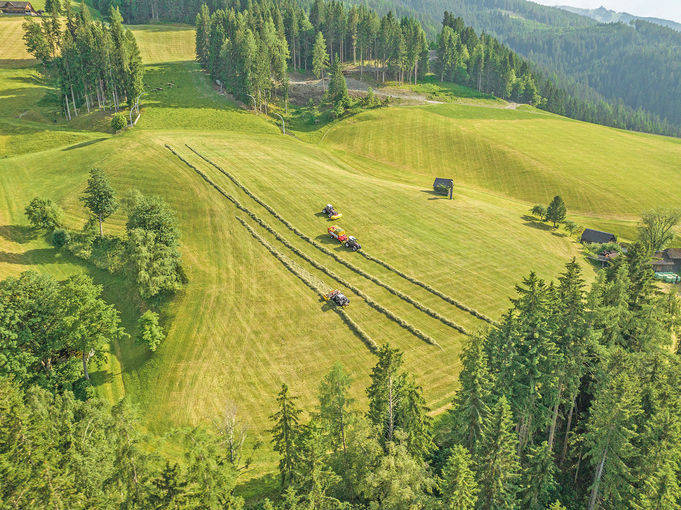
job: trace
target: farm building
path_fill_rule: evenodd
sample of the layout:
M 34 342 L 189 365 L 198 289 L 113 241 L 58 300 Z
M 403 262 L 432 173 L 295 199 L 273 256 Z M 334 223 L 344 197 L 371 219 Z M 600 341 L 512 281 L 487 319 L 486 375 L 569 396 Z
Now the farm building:
M 433 185 L 433 190 L 438 193 L 448 193 L 451 200 L 453 193 L 453 180 L 451 179 L 439 178 L 435 178 Z
M 435 178 L 433 185 L 434 190 L 438 192 L 438 188 L 443 186 L 449 189 L 453 188 L 453 180 L 451 179 L 439 178 Z
M 656 252 L 652 262 L 654 271 L 656 272 L 681 273 L 681 249 L 677 248 L 670 248 L 665 250 Z
M 594 243 L 603 244 L 617 241 L 616 235 L 609 233 L 586 228 L 583 233 L 580 240 L 581 243 Z
M 33 16 L 37 15 L 30 2 L 20 1 L 0 1 L 0 11 L 5 15 L 14 15 Z

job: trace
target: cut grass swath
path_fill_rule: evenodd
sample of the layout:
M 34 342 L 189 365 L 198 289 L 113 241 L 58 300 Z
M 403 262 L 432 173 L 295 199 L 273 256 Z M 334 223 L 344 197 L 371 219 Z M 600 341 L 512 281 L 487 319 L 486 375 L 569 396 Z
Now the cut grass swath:
M 321 288 L 321 284 L 315 284 L 315 279 L 301 268 L 300 268 L 287 257 L 280 253 L 258 234 L 240 217 L 235 217 L 249 232 L 255 239 L 259 242 L 276 258 L 292 273 L 323 298 L 326 293 L 324 289 Z M 356 322 L 352 320 L 344 309 L 338 306 L 333 306 L 333 310 L 340 316 L 366 345 L 372 352 L 376 352 L 378 348 L 377 344 Z
M 166 147 L 182 161 L 191 168 L 222 195 L 233 203 L 236 207 L 244 212 L 274 236 L 279 241 L 312 265 L 354 292 L 372 307 L 382 313 L 402 327 L 427 343 L 442 349 L 438 342 L 411 324 L 376 302 L 363 292 L 329 269 L 315 261 L 287 241 L 262 219 L 245 207 L 235 198 L 230 195 L 209 179 L 206 175 L 176 152 L 173 148 L 166 144 Z M 430 315 L 429 312 L 436 313 L 405 295 L 409 302 L 419 309 Z M 393 294 L 398 295 L 400 293 L 368 274 L 366 277 L 389 290 Z M 457 330 L 464 334 L 468 334 L 462 327 L 455 325 Z M 449 321 L 445 317 L 439 320 Z
M 255 195 L 228 172 L 223 169 L 198 152 L 188 145 L 184 144 L 193 152 L 217 169 L 231 180 L 250 197 L 286 226 L 290 230 L 299 237 L 358 274 L 366 278 L 389 291 L 428 315 L 440 321 L 444 324 L 464 334 L 470 335 L 464 328 L 398 290 L 391 287 L 368 273 L 348 262 L 344 259 L 326 248 L 299 230 L 284 218 L 271 207 Z M 469 306 L 461 309 L 470 313 L 472 310 Z M 452 302 L 456 302 L 453 298 L 449 298 Z M 428 291 L 430 286 L 425 286 Z M 482 318 L 477 315 L 473 314 L 478 318 Z M 404 273 L 396 273 L 401 275 Z
M 411 276 L 406 274 L 395 268 L 386 262 L 367 253 L 363 250 L 356 252 L 365 258 L 378 264 L 393 272 L 399 276 L 416 285 L 421 287 L 463 311 L 467 312 L 477 318 L 497 327 L 500 325 L 497 322 L 474 309 L 435 289 L 423 282 Z

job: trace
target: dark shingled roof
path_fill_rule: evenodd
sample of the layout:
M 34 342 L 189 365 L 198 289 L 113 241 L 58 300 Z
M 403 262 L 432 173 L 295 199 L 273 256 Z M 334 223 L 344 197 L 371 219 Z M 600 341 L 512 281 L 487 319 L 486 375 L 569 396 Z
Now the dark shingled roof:
M 6 8 L 10 7 L 21 8 L 31 7 L 30 2 L 24 1 L 0 1 L 0 8 Z
M 616 241 L 616 235 L 609 233 L 586 228 L 581 237 L 581 242 L 596 243 L 604 244 L 605 243 Z
M 433 186 L 443 185 L 449 187 L 453 187 L 453 180 L 451 179 L 439 178 L 435 178 L 435 180 Z

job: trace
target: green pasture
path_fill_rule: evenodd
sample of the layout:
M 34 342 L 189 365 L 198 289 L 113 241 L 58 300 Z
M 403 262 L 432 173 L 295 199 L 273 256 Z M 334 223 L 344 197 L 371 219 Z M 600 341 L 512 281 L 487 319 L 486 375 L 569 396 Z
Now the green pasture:
M 247 232 L 237 218 L 242 218 L 270 244 L 325 287 L 340 287 L 352 299 L 346 313 L 378 343 L 390 342 L 404 350 L 407 368 L 416 375 L 435 414 L 446 408 L 456 390 L 462 335 L 296 236 L 227 177 L 189 149 L 185 143 L 228 172 L 301 231 L 378 280 L 474 333 L 487 324 L 379 265 L 342 248 L 325 233 L 331 223 L 317 213 L 330 201 L 344 214 L 338 223 L 359 239 L 365 251 L 496 320 L 507 307 L 516 283 L 532 269 L 544 278 L 553 278 L 573 256 L 583 261 L 576 241 L 528 217 L 529 207 L 561 193 L 572 216 L 581 225 L 615 229 L 625 237 L 634 237 L 635 219 L 643 208 L 676 203 L 674 185 L 681 166 L 681 141 L 631 133 L 568 120 L 528 108 L 510 110 L 485 100 L 476 106 L 448 104 L 380 108 L 340 121 L 315 135 L 283 136 L 274 120 L 245 111 L 218 92 L 193 60 L 193 33 L 187 26 L 134 26 L 147 67 L 141 118 L 136 128 L 112 136 L 105 113 L 84 114 L 69 124 L 60 118 L 56 97 L 19 52 L 0 64 L 0 279 L 31 269 L 62 277 L 85 271 L 104 287 L 105 296 L 120 309 L 127 332 L 132 335 L 141 306 L 125 278 L 104 273 L 54 250 L 45 239 L 28 231 L 22 209 L 35 196 L 50 198 L 63 206 L 69 228 L 79 228 L 87 218 L 79 198 L 91 167 L 104 168 L 119 195 L 133 188 L 163 197 L 177 211 L 182 233 L 182 257 L 190 283 L 163 309 L 162 322 L 169 336 L 153 356 L 126 340 L 111 346 L 110 362 L 94 372 L 98 391 L 113 402 L 126 395 L 139 404 L 149 430 L 163 432 L 176 425 L 211 424 L 234 401 L 255 437 L 266 437 L 276 391 L 286 381 L 306 408 L 314 404 L 319 379 L 338 360 L 356 376 L 351 393 L 362 402 L 374 356 L 335 312 Z M 288 248 L 236 207 L 165 147 L 166 143 L 308 257 L 343 278 L 400 318 L 434 338 L 443 349 L 424 343 Z M 455 179 L 454 201 L 433 194 L 431 186 L 434 175 Z M 125 218 L 121 211 L 105 222 L 106 231 L 123 233 Z M 258 454 L 264 471 L 272 467 L 270 450 Z M 0 40 L 17 38 L 4 33 L 11 23 L 1 21 Z M 584 260 L 586 278 L 593 278 L 593 271 Z

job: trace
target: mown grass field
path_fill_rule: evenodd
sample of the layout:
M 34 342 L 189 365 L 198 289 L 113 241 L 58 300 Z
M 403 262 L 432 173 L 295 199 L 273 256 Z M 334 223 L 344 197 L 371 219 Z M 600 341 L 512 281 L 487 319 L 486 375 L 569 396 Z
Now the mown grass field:
M 230 173 L 299 230 L 390 287 L 474 333 L 486 324 L 377 264 L 345 250 L 325 235 L 329 222 L 317 213 L 331 201 L 345 215 L 337 222 L 358 238 L 367 252 L 495 319 L 506 309 L 516 283 L 531 270 L 552 279 L 573 256 L 581 257 L 578 243 L 562 234 L 548 230 L 525 216 L 531 205 L 561 193 L 581 225 L 619 227 L 632 236 L 635 218 L 644 207 L 674 204 L 674 183 L 680 174 L 681 144 L 678 140 L 634 134 L 575 122 L 527 109 L 515 110 L 447 104 L 373 110 L 337 123 L 312 144 L 281 134 L 273 120 L 244 111 L 217 93 L 193 60 L 193 33 L 185 26 L 134 27 L 148 69 L 145 81 L 150 88 L 164 88 L 143 98 L 142 116 L 136 128 L 114 136 L 107 132 L 105 115 L 83 116 L 70 125 L 59 119 L 48 89 L 32 68 L 10 64 L 0 66 L 0 279 L 32 268 L 61 278 L 85 270 L 104 286 L 106 296 L 120 308 L 127 331 L 132 334 L 140 309 L 125 279 L 99 272 L 59 253 L 26 229 L 23 208 L 34 195 L 54 199 L 65 209 L 69 227 L 77 228 L 87 219 L 79 198 L 91 167 L 105 168 L 120 195 L 133 188 L 165 198 L 178 213 L 182 234 L 182 254 L 189 282 L 164 311 L 162 320 L 169 336 L 152 357 L 128 340 L 112 346 L 111 362 L 95 375 L 99 392 L 114 402 L 126 394 L 139 404 L 149 429 L 161 432 L 172 426 L 210 423 L 219 417 L 228 402 L 235 402 L 256 436 L 265 436 L 277 389 L 285 381 L 308 409 L 314 403 L 319 379 L 338 360 L 356 376 L 351 392 L 362 401 L 374 357 L 348 325 L 246 231 L 237 218 L 243 218 L 254 230 L 316 281 L 330 289 L 340 285 L 299 256 L 238 209 L 164 146 L 169 144 L 192 165 L 272 227 L 295 248 L 349 282 L 398 317 L 435 339 L 442 349 L 425 343 L 343 287 L 352 302 L 346 312 L 378 343 L 390 342 L 404 350 L 408 369 L 416 374 L 432 410 L 444 410 L 456 390 L 460 350 L 464 336 L 299 238 L 223 174 L 191 151 L 185 143 Z M 430 192 L 433 175 L 455 178 L 455 200 L 450 201 Z M 106 222 L 107 231 L 123 232 L 125 217 L 119 212 Z M 262 465 L 271 466 L 267 451 Z M 587 278 L 594 274 L 585 262 Z

